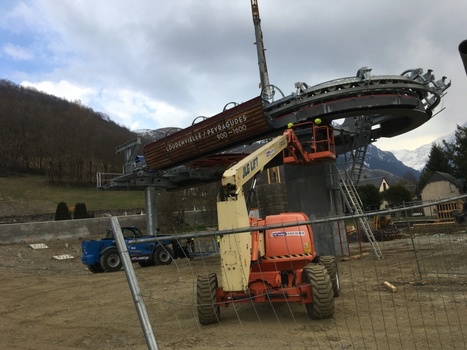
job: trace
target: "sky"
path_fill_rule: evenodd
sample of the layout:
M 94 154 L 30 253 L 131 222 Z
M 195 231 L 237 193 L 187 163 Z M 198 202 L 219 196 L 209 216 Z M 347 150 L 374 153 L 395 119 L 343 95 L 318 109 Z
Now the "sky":
M 107 0 L 6 0 L 0 2 L 0 79 L 4 79 L 82 104 L 107 115 L 117 123 L 132 130 L 171 127 L 187 127 L 199 116 L 211 116 L 219 114 L 228 102 L 241 103 L 259 95 L 259 75 L 250 0 L 202 0 Z M 372 68 L 371 75 L 396 75 L 413 68 L 433 69 L 436 79 L 446 76 L 452 83 L 439 109 L 446 108 L 424 125 L 404 135 L 378 140 L 376 146 L 384 150 L 414 149 L 451 133 L 466 122 L 467 77 L 458 50 L 458 44 L 467 38 L 467 1 L 463 0 L 333 0 L 258 0 L 270 82 L 287 95 L 295 91 L 294 82 L 303 81 L 310 86 L 335 79 L 355 76 L 358 69 L 364 66 Z

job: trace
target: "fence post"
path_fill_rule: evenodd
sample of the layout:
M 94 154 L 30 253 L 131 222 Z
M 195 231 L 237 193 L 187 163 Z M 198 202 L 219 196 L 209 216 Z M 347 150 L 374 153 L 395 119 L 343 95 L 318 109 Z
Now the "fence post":
M 419 275 L 420 282 L 422 282 L 422 275 L 418 257 L 416 247 L 414 242 L 414 238 L 413 234 L 409 221 L 407 213 L 407 210 L 404 211 L 407 220 L 409 233 L 414 253 L 418 271 Z
M 124 239 L 118 219 L 115 217 L 111 217 L 111 224 L 114 234 L 115 241 L 120 255 L 126 276 L 133 299 L 144 335 L 145 336 L 148 349 L 153 350 L 158 350 L 158 347 L 152 328 L 142 296 L 129 254 Z

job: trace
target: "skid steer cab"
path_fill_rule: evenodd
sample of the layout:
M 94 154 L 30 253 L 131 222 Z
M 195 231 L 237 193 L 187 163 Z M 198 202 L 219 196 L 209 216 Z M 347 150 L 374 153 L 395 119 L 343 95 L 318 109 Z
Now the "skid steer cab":
M 233 303 L 280 302 L 296 302 L 305 306 L 308 316 L 312 319 L 323 319 L 332 317 L 334 313 L 334 299 L 340 292 L 338 271 L 335 257 L 331 256 L 318 257 L 315 248 L 312 229 L 307 216 L 303 213 L 285 213 L 267 216 L 263 219 L 253 219 L 248 216 L 249 208 L 243 190 L 243 185 L 264 169 L 266 165 L 276 157 L 282 155 L 284 163 L 291 164 L 309 165 L 317 161 L 333 161 L 336 155 L 328 148 L 323 151 L 314 146 L 316 128 L 311 122 L 296 126 L 300 138 L 291 127 L 285 132 L 260 148 L 223 173 L 221 192 L 218 198 L 217 207 L 219 230 L 225 230 L 249 227 L 251 232 L 247 232 L 222 235 L 220 243 L 221 267 L 221 286 L 215 273 L 197 276 L 197 305 L 199 322 L 204 325 L 219 322 L 220 308 L 228 306 Z M 328 143 L 332 140 L 332 129 L 324 127 L 325 134 L 329 136 Z

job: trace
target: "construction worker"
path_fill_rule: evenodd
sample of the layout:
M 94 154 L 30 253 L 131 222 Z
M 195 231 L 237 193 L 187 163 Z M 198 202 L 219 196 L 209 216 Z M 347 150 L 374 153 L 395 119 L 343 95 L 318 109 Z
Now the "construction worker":
M 191 252 L 195 252 L 195 244 L 193 236 L 192 238 L 187 238 L 186 243 L 187 248 L 189 247 L 191 250 Z
M 327 130 L 324 128 L 319 128 L 316 132 L 315 137 L 316 135 L 316 151 L 319 152 L 328 150 L 327 134 Z M 314 121 L 315 126 L 319 126 L 323 123 L 322 122 L 321 118 L 316 118 Z

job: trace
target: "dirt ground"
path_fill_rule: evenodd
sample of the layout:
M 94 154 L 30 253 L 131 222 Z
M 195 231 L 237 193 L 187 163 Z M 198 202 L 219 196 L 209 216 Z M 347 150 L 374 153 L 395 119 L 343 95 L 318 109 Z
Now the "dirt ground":
M 335 318 L 320 321 L 308 320 L 303 304 L 242 304 L 221 308 L 221 323 L 203 327 L 197 323 L 196 304 L 196 275 L 220 270 L 219 257 L 176 260 L 171 265 L 142 268 L 135 264 L 135 270 L 156 339 L 160 349 L 382 349 L 467 349 L 467 236 L 464 231 L 447 233 L 432 233 L 416 237 L 414 242 L 407 238 L 381 243 L 384 260 L 376 260 L 368 245 L 363 245 L 361 256 L 358 243 L 352 244 L 351 251 L 353 258 L 339 260 L 341 295 L 335 299 Z M 47 244 L 47 249 L 33 249 L 26 243 L 0 246 L 0 273 L 2 277 L 0 288 L 0 349 L 147 349 L 146 345 L 124 272 L 92 274 L 80 263 L 81 245 L 78 239 L 64 241 L 30 242 Z M 71 254 L 75 259 L 56 260 L 53 255 Z M 394 293 L 384 285 L 385 280 L 398 288 Z

